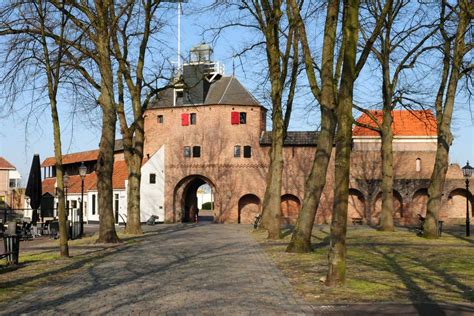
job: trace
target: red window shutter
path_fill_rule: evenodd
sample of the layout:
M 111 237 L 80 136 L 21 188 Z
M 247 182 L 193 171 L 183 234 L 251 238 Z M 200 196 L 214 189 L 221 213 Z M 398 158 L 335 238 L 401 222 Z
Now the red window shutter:
M 239 112 L 231 112 L 231 124 L 234 125 L 238 125 L 240 121 L 240 117 Z
M 188 113 L 184 113 L 181 115 L 182 125 L 183 126 L 188 126 L 189 124 L 189 115 Z

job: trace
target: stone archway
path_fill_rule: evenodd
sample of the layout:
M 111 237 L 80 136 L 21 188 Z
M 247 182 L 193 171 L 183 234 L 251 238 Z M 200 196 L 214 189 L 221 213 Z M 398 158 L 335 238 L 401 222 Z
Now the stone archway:
M 403 199 L 401 195 L 398 191 L 394 190 L 393 191 L 393 218 L 395 222 L 399 221 L 403 216 Z M 377 224 L 379 223 L 380 219 L 380 215 L 382 207 L 382 191 L 381 193 L 380 191 L 376 197 L 373 210 L 371 217 L 372 219 L 372 223 Z
M 459 188 L 450 192 L 448 196 L 447 200 L 443 205 L 440 210 L 439 219 L 442 220 L 454 223 L 464 223 L 466 219 L 466 197 L 469 197 L 469 214 L 471 218 L 474 214 L 473 210 L 474 202 L 474 198 L 472 194 L 465 189 Z
M 174 190 L 174 220 L 177 222 L 191 222 L 193 221 L 198 208 L 198 199 L 197 192 L 200 187 L 206 184 L 211 188 L 211 196 L 215 197 L 216 193 L 215 186 L 209 178 L 201 175 L 190 175 L 179 181 Z M 200 220 L 207 220 L 214 221 L 215 212 L 210 216 L 203 216 L 199 215 Z M 213 205 L 213 209 L 216 210 L 216 204 L 214 200 Z
M 241 224 L 251 224 L 254 222 L 255 218 L 260 212 L 260 208 L 261 204 L 260 199 L 256 195 L 252 194 L 246 194 L 239 199 L 238 206 L 238 212 L 237 223 Z
M 300 210 L 300 201 L 298 197 L 294 195 L 290 194 L 286 194 L 282 196 L 281 197 L 281 208 L 282 222 L 286 222 L 288 224 L 295 224 Z
M 365 198 L 363 194 L 363 193 L 356 189 L 350 187 L 349 192 L 348 210 L 348 214 L 347 218 L 348 222 L 352 222 L 353 217 L 354 218 L 361 218 L 364 220 L 366 219 L 365 212 L 365 203 L 366 205 Z

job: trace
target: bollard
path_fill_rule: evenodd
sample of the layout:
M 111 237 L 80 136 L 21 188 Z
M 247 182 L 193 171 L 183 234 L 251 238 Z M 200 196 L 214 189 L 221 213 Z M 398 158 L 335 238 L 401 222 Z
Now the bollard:
M 3 237 L 4 241 L 4 246 L 5 252 L 9 254 L 6 256 L 7 264 L 8 265 L 17 265 L 19 262 L 19 253 L 20 239 L 18 235 L 7 235 Z

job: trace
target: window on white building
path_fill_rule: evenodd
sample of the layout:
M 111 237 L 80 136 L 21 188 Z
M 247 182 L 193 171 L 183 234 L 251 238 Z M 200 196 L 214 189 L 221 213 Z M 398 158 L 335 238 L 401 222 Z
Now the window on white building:
M 96 213 L 96 195 L 94 194 L 92 194 L 92 215 L 95 215 Z
M 17 186 L 17 179 L 10 179 L 9 182 L 9 187 L 12 188 L 16 188 Z

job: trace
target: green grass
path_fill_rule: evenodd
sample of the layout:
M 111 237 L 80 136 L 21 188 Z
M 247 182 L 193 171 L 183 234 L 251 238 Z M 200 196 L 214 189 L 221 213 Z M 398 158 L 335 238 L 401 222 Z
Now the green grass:
M 265 241 L 265 234 L 260 232 L 252 234 L 263 244 L 264 248 L 288 278 L 298 292 L 308 301 L 315 304 L 338 303 L 382 302 L 439 302 L 474 303 L 474 254 L 473 239 L 467 239 L 444 234 L 442 238 L 435 240 L 429 240 L 418 237 L 412 232 L 400 231 L 392 233 L 380 232 L 370 228 L 349 229 L 347 235 L 347 258 L 346 285 L 335 288 L 328 288 L 320 281 L 326 274 L 329 237 L 329 227 L 316 228 L 313 233 L 314 252 L 307 254 L 291 254 L 284 252 L 292 234 L 277 242 Z

